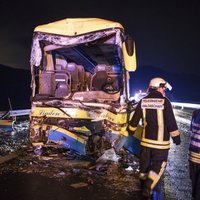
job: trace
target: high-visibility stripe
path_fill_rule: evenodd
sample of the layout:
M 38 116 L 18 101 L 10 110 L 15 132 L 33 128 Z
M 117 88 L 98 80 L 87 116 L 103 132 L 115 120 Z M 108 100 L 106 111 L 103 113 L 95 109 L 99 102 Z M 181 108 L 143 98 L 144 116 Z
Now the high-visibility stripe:
M 170 132 L 171 137 L 174 137 L 180 135 L 180 132 L 178 130 L 174 130 L 176 131 Z
M 153 190 L 153 189 L 159 180 L 163 173 L 166 165 L 166 162 L 164 161 L 161 166 L 161 168 L 158 174 L 156 172 L 152 171 L 149 172 L 148 178 L 149 178 L 154 181 L 153 182 L 151 185 L 151 190 Z
M 145 138 L 145 129 L 147 125 L 146 116 L 146 109 L 144 109 L 142 110 L 143 114 L 143 123 L 144 127 L 143 131 L 142 138 Z
M 151 191 L 155 186 L 155 185 L 158 181 L 160 177 L 159 174 L 155 173 L 157 172 L 151 171 L 150 171 L 148 175 L 148 178 L 152 180 L 153 181 L 151 185 Z
M 129 124 L 129 128 L 131 131 L 135 131 L 137 128 L 138 127 L 134 127 L 130 125 Z
M 141 141 L 141 146 L 150 147 L 148 148 L 162 149 L 169 149 L 170 148 L 170 144 L 168 145 L 157 145 L 153 144 L 145 143 Z
M 200 134 L 200 131 L 198 127 L 198 129 L 194 127 L 193 126 L 191 130 L 192 132 L 192 133 L 196 134 Z
M 189 154 L 189 160 L 196 163 L 200 163 L 200 153 L 198 153 L 190 151 Z
M 190 151 L 189 154 L 189 155 L 200 159 L 200 152 L 198 153 Z
M 197 142 L 193 140 L 191 140 L 190 145 L 192 145 L 196 147 L 196 148 L 200 148 L 200 142 L 199 141 Z
M 142 138 L 142 142 L 149 143 L 149 144 L 162 145 L 162 146 L 165 145 L 165 146 L 170 144 L 170 140 L 164 141 L 151 140 L 151 139 Z
M 200 134 L 199 134 L 194 133 L 190 136 L 195 139 L 200 140 Z
M 200 164 L 200 159 L 197 159 L 193 157 L 190 157 L 189 160 L 196 163 Z
M 157 140 L 159 141 L 163 141 L 164 137 L 164 125 L 163 114 L 163 110 L 158 109 L 157 111 L 157 115 L 158 127 L 158 135 Z
M 192 126 L 198 128 L 200 128 L 200 124 L 198 123 L 192 122 Z
M 170 140 L 166 141 L 164 141 L 164 124 L 163 111 L 161 110 L 157 110 L 158 129 L 158 135 L 157 140 L 146 139 L 145 136 L 145 128 L 147 124 L 146 119 L 146 109 L 143 109 L 143 118 L 144 126 L 142 138 L 141 145 L 147 147 L 159 149 L 169 149 L 170 147 Z

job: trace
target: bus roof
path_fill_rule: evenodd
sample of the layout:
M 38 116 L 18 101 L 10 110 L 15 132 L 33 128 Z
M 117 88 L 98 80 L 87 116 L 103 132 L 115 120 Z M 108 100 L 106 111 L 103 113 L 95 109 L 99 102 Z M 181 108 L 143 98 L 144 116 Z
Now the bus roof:
M 68 36 L 73 36 L 96 31 L 113 28 L 117 28 L 124 29 L 122 25 L 120 23 L 108 20 L 106 20 L 98 18 L 68 18 L 54 22 L 42 25 L 37 26 L 34 30 L 34 32 L 41 32 L 54 34 Z

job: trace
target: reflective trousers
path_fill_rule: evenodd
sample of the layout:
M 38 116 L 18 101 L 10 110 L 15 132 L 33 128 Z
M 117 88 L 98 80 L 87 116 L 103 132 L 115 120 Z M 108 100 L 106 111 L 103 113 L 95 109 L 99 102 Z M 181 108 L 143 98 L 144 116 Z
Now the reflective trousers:
M 189 162 L 190 176 L 192 183 L 192 196 L 194 200 L 199 200 L 200 198 L 200 164 L 190 161 Z
M 150 148 L 146 147 L 142 147 L 141 149 L 140 160 L 140 178 L 142 181 L 143 182 L 142 189 L 150 192 L 151 195 L 155 189 L 159 193 L 161 189 L 160 182 L 161 177 L 163 174 L 166 167 L 167 160 L 168 156 L 168 150 L 163 150 Z M 163 197 L 159 198 L 162 199 L 162 198 Z

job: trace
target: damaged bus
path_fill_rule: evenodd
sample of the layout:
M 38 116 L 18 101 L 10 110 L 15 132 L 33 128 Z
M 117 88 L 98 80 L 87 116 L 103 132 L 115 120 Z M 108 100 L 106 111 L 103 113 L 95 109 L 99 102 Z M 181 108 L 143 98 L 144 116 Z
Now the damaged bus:
M 112 147 L 117 151 L 124 145 L 128 135 L 127 128 L 130 113 L 129 102 L 129 71 L 136 71 L 136 60 L 135 41 L 128 35 L 126 35 L 123 27 L 120 23 L 98 18 L 68 18 L 62 20 L 38 26 L 34 29 L 30 61 L 32 78 L 31 85 L 32 92 L 31 105 L 29 139 L 32 144 L 40 142 L 44 144 L 51 143 L 57 144 L 69 149 L 73 150 L 82 155 L 101 155 L 105 149 Z

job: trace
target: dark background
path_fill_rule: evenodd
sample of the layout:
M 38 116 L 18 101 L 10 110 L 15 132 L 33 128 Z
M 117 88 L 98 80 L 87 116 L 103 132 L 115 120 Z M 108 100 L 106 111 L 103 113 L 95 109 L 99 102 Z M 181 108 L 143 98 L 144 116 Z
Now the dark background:
M 30 86 L 31 80 L 31 75 L 30 70 L 21 69 L 17 69 L 11 68 L 7 66 L 0 65 L 0 111 L 2 111 L 11 109 L 30 109 L 30 102 L 31 90 Z M 11 107 L 10 109 L 10 104 L 11 102 Z M 10 103 L 9 102 L 10 99 Z
M 200 80 L 200 58 L 199 60 L 200 34 L 200 5 L 199 1 L 173 0 L 164 1 L 148 0 L 129 0 L 125 1 L 107 0 L 96 1 L 92 0 L 78 0 L 74 1 L 70 0 L 60 0 L 54 1 L 50 0 L 23 1 L 2 0 L 0 3 L 1 12 L 0 13 L 0 68 L 0 111 L 8 104 L 9 97 L 14 108 L 24 108 L 29 106 L 30 86 L 30 66 L 29 62 L 33 31 L 36 26 L 67 18 L 80 18 L 87 17 L 102 18 L 119 22 L 124 26 L 126 33 L 131 35 L 135 39 L 136 43 L 137 64 L 138 66 L 137 71 L 130 76 L 133 78 L 131 85 L 133 95 L 138 89 L 146 90 L 150 79 L 156 76 L 161 76 L 167 80 L 174 87 L 169 97 L 174 100 L 188 102 L 200 102 L 200 94 L 199 90 Z

